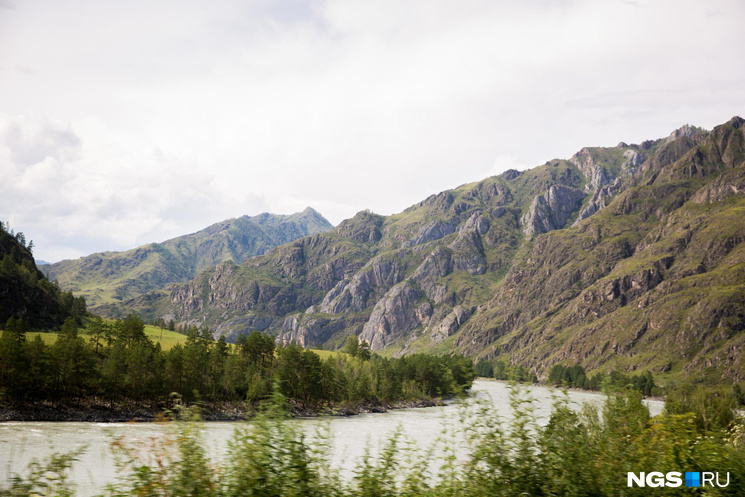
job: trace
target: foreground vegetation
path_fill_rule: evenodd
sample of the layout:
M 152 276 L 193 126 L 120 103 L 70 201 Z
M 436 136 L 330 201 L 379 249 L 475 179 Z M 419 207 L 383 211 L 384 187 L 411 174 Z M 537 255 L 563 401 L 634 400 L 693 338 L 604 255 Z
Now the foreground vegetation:
M 513 416 L 503 420 L 485 403 L 466 403 L 459 409 L 460 420 L 444 431 L 436 446 L 417 450 L 399 434 L 392 436 L 379 450 L 376 458 L 368 454 L 357 463 L 352 477 L 345 477 L 329 464 L 331 454 L 328 436 L 307 437 L 297 424 L 285 419 L 286 399 L 276 390 L 264 413 L 251 422 L 237 426 L 224 459 L 212 462 L 207 458 L 196 411 L 184 410 L 184 421 L 174 423 L 169 436 L 157 441 L 147 450 L 118 439 L 112 445 L 120 460 L 120 480 L 103 492 L 108 496 L 369 496 L 581 496 L 650 495 L 650 488 L 627 487 L 627 472 L 713 471 L 729 478 L 727 487 L 685 488 L 654 488 L 654 495 L 701 495 L 742 495 L 745 490 L 745 429 L 740 422 L 701 428 L 696 421 L 697 413 L 663 414 L 651 419 L 638 391 L 609 395 L 602 409 L 586 405 L 579 413 L 569 407 L 567 396 L 556 401 L 547 425 L 540 424 L 525 393 L 514 387 L 511 398 Z M 14 477 L 8 488 L 0 489 L 0 496 L 43 495 L 74 495 L 74 487 L 65 476 L 75 454 L 55 457 L 31 467 L 27 475 Z
M 144 406 L 156 409 L 171 407 L 171 395 L 176 392 L 187 404 L 198 400 L 213 403 L 246 401 L 255 404 L 270 396 L 274 382 L 291 404 L 305 410 L 345 408 L 455 396 L 469 389 L 475 376 L 471 360 L 458 356 L 431 356 L 419 354 L 399 359 L 382 358 L 363 348 L 353 354 L 327 354 L 324 360 L 314 352 L 293 344 L 276 348 L 273 337 L 257 332 L 243 337 L 232 347 L 222 338 L 216 342 L 207 329 L 188 329 L 183 343 L 177 342 L 165 350 L 147 335 L 141 319 L 132 315 L 110 323 L 95 318 L 85 339 L 80 333 L 76 321 L 71 318 L 66 320 L 54 343 L 48 344 L 37 333 L 32 340 L 27 340 L 25 321 L 10 317 L 0 338 L 0 403 L 31 403 L 50 400 L 77 403 L 96 403 L 111 406 Z

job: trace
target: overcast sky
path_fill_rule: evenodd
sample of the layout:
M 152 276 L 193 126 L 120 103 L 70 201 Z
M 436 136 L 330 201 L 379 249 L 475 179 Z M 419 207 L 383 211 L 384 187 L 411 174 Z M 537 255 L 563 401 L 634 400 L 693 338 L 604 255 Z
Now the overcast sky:
M 306 1 L 0 0 L 0 218 L 34 241 L 36 258 L 55 261 L 105 250 L 122 250 L 192 232 L 227 218 L 264 212 L 292 213 L 311 205 L 335 224 L 363 209 L 390 215 L 433 194 L 513 168 L 526 169 L 556 158 L 567 158 L 584 146 L 611 146 L 663 137 L 686 122 L 709 129 L 745 112 L 745 58 L 743 50 L 744 2 L 740 0 L 578 1 L 453 1 L 421 0 Z

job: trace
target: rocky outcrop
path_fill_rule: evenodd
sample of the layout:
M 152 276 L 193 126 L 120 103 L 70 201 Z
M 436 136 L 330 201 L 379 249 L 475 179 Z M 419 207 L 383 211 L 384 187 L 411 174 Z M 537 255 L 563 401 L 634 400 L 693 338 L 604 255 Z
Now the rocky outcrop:
M 686 124 L 681 127 L 675 130 L 667 137 L 665 142 L 666 144 L 683 137 L 691 138 L 696 136 L 702 134 L 702 130 L 692 126 Z
M 552 185 L 546 193 L 535 197 L 528 211 L 521 219 L 524 233 L 528 236 L 544 233 L 564 227 L 571 214 L 577 210 L 579 203 L 586 195 L 580 190 L 560 185 Z
M 635 177 L 639 171 L 639 167 L 644 161 L 644 156 L 640 153 L 632 149 L 627 149 L 622 156 L 626 158 L 620 169 L 620 175 L 612 179 L 612 175 L 603 176 L 603 181 L 599 183 L 592 181 L 587 184 L 588 189 L 593 188 L 592 196 L 585 207 L 581 210 L 573 225 L 574 226 L 598 212 L 609 204 L 615 197 L 619 193 L 624 190 L 624 184 L 622 180 Z
M 369 211 L 361 211 L 352 218 L 346 220 L 339 224 L 335 232 L 343 238 L 349 238 L 361 242 L 376 242 L 380 240 L 382 236 L 381 229 L 384 221 L 384 217 L 373 213 Z
M 586 207 L 581 210 L 577 218 L 573 224 L 575 226 L 584 220 L 588 218 L 607 206 L 609 203 L 621 189 L 622 184 L 620 178 L 616 178 L 612 184 L 606 185 L 594 191 L 591 198 Z
M 276 340 L 280 344 L 286 345 L 293 341 L 298 344 L 304 347 L 309 347 L 324 343 L 327 340 L 335 333 L 344 329 L 347 324 L 343 318 L 328 318 L 315 316 L 299 315 L 293 315 L 286 318 L 282 326 L 282 329 Z
M 450 308 L 446 306 L 453 303 L 454 296 L 440 280 L 454 271 L 463 271 L 473 275 L 483 275 L 486 270 L 486 263 L 481 236 L 489 230 L 490 224 L 480 211 L 475 211 L 458 230 L 458 236 L 447 248 L 439 247 L 430 253 L 407 280 L 395 286 L 378 301 L 362 331 L 361 338 L 367 340 L 373 350 L 378 350 L 399 339 L 418 327 L 434 326 L 433 340 L 440 341 L 453 333 L 470 316 L 470 311 L 459 305 L 450 313 L 443 316 L 442 310 Z M 436 310 L 435 305 L 446 305 Z
M 358 312 L 364 310 L 368 305 L 368 299 L 372 293 L 382 293 L 402 280 L 405 268 L 397 261 L 386 259 L 374 259 L 361 269 L 351 278 L 340 281 L 333 289 L 328 292 L 317 308 L 318 312 L 336 314 L 344 312 Z
M 249 334 L 253 331 L 265 331 L 273 327 L 278 324 L 276 318 L 266 315 L 259 315 L 250 312 L 239 317 L 233 318 L 227 317 L 216 326 L 213 332 L 213 336 L 217 339 L 224 336 L 226 340 L 231 343 L 235 343 L 239 336 Z
M 523 173 L 514 169 L 509 169 L 505 171 L 500 175 L 500 176 L 505 179 L 509 181 L 509 180 L 513 180 L 522 174 Z
M 596 162 L 589 148 L 583 148 L 569 159 L 569 162 L 575 165 L 581 172 L 586 179 L 586 184 L 585 188 L 588 190 L 596 190 L 609 182 L 612 178 L 601 165 Z
M 393 343 L 417 327 L 429 322 L 433 309 L 428 300 L 422 300 L 423 295 L 421 291 L 409 282 L 403 282 L 393 287 L 375 306 L 359 338 L 367 341 L 370 345 L 372 350 L 379 350 Z
M 487 232 L 490 226 L 488 220 L 478 212 L 474 212 L 468 220 L 459 230 L 458 237 L 448 247 L 452 253 L 452 270 L 459 271 L 465 271 L 473 275 L 480 275 L 486 273 L 486 260 L 484 250 L 482 243 L 481 236 Z
M 432 328 L 431 338 L 434 343 L 439 343 L 456 333 L 462 324 L 470 317 L 473 312 L 474 308 L 465 308 L 462 306 L 456 306 L 446 317 Z
M 577 299 L 576 306 L 571 307 L 576 310 L 577 318 L 586 320 L 600 317 L 609 313 L 618 308 L 626 305 L 653 289 L 663 281 L 664 273 L 675 260 L 671 257 L 664 257 L 654 262 L 650 267 L 642 268 L 631 274 L 615 277 L 611 275 L 582 292 Z
M 423 227 L 421 229 L 414 240 L 405 242 L 404 246 L 412 246 L 421 244 L 440 239 L 455 232 L 459 221 L 457 218 L 452 218 L 447 221 L 432 221 Z
M 745 176 L 737 172 L 733 172 L 724 174 L 700 189 L 691 197 L 691 202 L 702 204 L 719 202 L 728 198 L 737 196 L 741 197 L 745 196 Z
M 621 177 L 632 177 L 636 175 L 640 165 L 644 162 L 644 156 L 640 153 L 634 150 L 630 149 L 625 151 L 623 155 L 627 160 L 622 164 L 621 169 Z
M 443 247 L 436 247 L 417 268 L 409 280 L 422 290 L 428 299 L 436 304 L 440 304 L 451 301 L 450 296 L 446 286 L 442 284 L 441 279 L 451 273 L 453 268 L 451 251 Z

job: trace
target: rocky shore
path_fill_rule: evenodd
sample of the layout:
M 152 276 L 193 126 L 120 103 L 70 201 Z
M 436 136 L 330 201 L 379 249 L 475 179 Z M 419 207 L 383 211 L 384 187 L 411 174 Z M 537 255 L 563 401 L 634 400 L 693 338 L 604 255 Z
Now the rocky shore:
M 110 406 L 95 402 L 87 402 L 79 404 L 72 404 L 49 402 L 39 402 L 0 407 L 0 422 L 20 421 L 29 422 L 84 422 L 103 423 L 126 422 L 150 422 L 171 418 L 172 408 L 165 406 Z M 431 407 L 444 404 L 439 399 L 378 403 L 368 403 L 355 406 L 341 405 L 333 405 L 317 408 L 294 405 L 290 408 L 292 417 L 344 416 L 351 416 L 366 413 L 384 413 L 393 409 Z M 251 418 L 256 412 L 255 406 L 247 402 L 234 402 L 230 403 L 208 404 L 200 405 L 202 418 L 206 421 L 237 421 Z

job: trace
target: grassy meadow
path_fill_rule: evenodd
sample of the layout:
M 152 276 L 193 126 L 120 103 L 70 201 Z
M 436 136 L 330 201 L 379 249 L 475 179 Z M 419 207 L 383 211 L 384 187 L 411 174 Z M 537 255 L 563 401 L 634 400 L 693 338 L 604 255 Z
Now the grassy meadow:
M 160 343 L 163 351 L 168 351 L 177 344 L 185 344 L 187 337 L 182 334 L 155 326 L 151 325 L 145 325 L 145 333 L 149 339 L 156 343 Z M 41 337 L 45 344 L 49 346 L 55 344 L 59 331 L 33 331 L 26 333 L 27 340 L 34 340 L 37 335 Z M 79 329 L 79 334 L 87 340 L 91 338 L 89 326 L 87 325 Z M 113 324 L 114 320 L 104 320 L 108 324 Z

